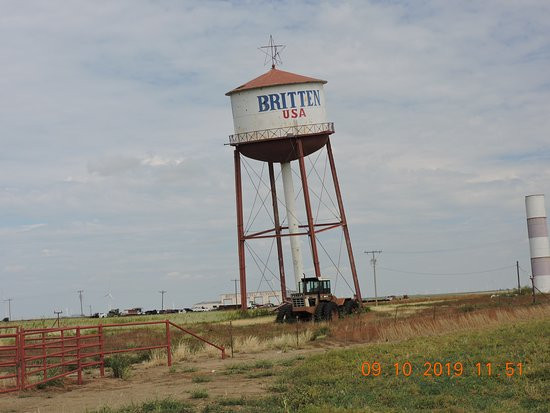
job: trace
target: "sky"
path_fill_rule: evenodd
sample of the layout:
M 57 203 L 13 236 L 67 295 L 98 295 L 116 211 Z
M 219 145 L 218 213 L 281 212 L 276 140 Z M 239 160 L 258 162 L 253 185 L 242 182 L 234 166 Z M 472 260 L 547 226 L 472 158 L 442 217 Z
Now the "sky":
M 530 269 L 524 197 L 538 192 L 550 196 L 550 8 L 548 1 L 254 1 L 18 1 L 0 0 L 0 299 L 11 299 L 12 318 L 51 317 L 56 309 L 72 314 L 81 312 L 77 290 L 83 290 L 84 312 L 127 307 L 159 308 L 163 289 L 166 307 L 186 307 L 233 290 L 233 279 L 238 277 L 233 157 L 227 142 L 233 127 L 228 91 L 269 70 L 258 47 L 267 43 L 270 33 L 284 48 L 280 69 L 327 80 L 325 87 L 329 119 L 336 124 L 332 143 L 363 295 L 373 296 L 372 269 L 366 250 L 382 250 L 377 262 L 377 294 L 417 294 L 509 288 L 516 285 L 515 261 L 520 261 L 522 285 L 528 285 Z M 265 277 L 273 279 L 277 269 L 272 254 L 265 275 L 248 256 L 249 290 L 266 289 Z M 338 259 L 339 232 L 325 240 Z M 266 261 L 271 243 L 253 245 Z M 285 251 L 288 279 L 292 272 L 288 247 Z M 250 161 L 248 167 L 261 172 L 262 165 Z M 246 217 L 254 213 L 249 201 L 245 209 Z M 327 275 L 335 271 L 324 257 Z M 9 311 L 4 301 L 0 314 Z

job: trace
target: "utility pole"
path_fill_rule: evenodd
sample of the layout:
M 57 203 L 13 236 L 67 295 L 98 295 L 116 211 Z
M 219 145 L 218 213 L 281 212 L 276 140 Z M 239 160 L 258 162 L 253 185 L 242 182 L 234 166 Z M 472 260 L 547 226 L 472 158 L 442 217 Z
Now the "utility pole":
M 238 279 L 231 279 L 233 280 L 230 280 L 234 282 L 234 286 L 235 302 L 235 306 L 237 309 L 238 303 L 237 286 Z
M 518 296 L 520 293 L 521 288 L 520 283 L 520 276 L 519 265 L 519 261 L 516 261 L 517 280 L 518 286 Z
M 372 254 L 372 257 L 370 261 L 373 267 L 374 283 L 375 301 L 375 305 L 378 306 L 377 288 L 376 275 L 376 267 L 377 259 L 375 255 L 376 254 L 380 254 L 383 252 L 380 250 L 374 250 L 372 251 L 364 251 L 364 253 L 368 254 Z
M 164 294 L 168 291 L 164 290 L 160 290 L 159 292 L 161 295 L 161 309 L 163 312 L 164 308 Z
M 13 300 L 13 298 L 9 298 L 3 301 L 8 302 L 8 317 L 9 321 L 13 321 L 11 319 L 11 303 Z
M 64 313 L 61 311 L 55 311 L 54 309 L 54 314 L 58 315 L 57 316 L 57 326 L 60 327 L 60 314 Z
M 80 301 L 81 315 L 81 317 L 84 317 L 83 308 L 83 302 L 82 298 L 83 290 L 78 290 L 77 293 L 78 291 Z

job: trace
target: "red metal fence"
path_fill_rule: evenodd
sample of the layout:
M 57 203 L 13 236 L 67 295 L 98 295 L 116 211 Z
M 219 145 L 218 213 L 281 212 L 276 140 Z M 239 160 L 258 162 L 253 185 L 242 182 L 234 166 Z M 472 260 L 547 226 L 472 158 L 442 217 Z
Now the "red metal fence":
M 76 376 L 78 384 L 82 384 L 82 373 L 85 368 L 98 367 L 102 378 L 104 375 L 105 355 L 160 349 L 166 349 L 168 367 L 172 364 L 171 350 L 172 342 L 171 327 L 176 329 L 220 350 L 222 358 L 225 358 L 225 349 L 186 329 L 168 320 L 157 321 L 139 322 L 85 326 L 62 327 L 41 329 L 25 329 L 21 327 L 0 327 L 0 393 L 9 392 L 28 389 L 67 376 Z M 161 344 L 111 349 L 105 349 L 105 330 L 115 328 L 149 326 L 164 326 L 165 332 L 164 340 Z

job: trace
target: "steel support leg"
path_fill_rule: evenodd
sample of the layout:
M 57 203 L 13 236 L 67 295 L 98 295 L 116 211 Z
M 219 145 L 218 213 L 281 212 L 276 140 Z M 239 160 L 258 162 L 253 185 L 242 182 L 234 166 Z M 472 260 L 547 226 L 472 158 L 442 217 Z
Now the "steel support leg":
M 240 153 L 238 149 L 235 149 L 234 153 L 235 173 L 236 201 L 237 222 L 238 244 L 239 266 L 240 283 L 241 303 L 241 309 L 246 311 L 247 307 L 246 275 L 245 260 L 245 249 L 244 228 L 243 209 L 242 204 L 243 200 L 242 195 L 241 168 Z
M 280 235 L 281 231 L 280 221 L 278 209 L 277 197 L 275 179 L 273 163 L 269 161 L 268 165 L 270 182 L 272 199 L 273 211 L 276 239 L 278 258 L 279 269 L 280 279 L 280 284 L 282 299 L 283 303 L 287 299 L 286 292 L 286 284 L 283 255 L 282 242 Z
M 306 213 L 308 224 L 308 233 L 311 244 L 311 249 L 315 273 L 316 277 L 321 277 L 321 274 L 315 235 L 313 216 L 311 208 L 311 205 L 307 180 L 307 174 L 305 165 L 302 141 L 299 137 L 297 140 L 297 145 L 299 157 L 299 162 L 301 177 Z
M 356 292 L 356 297 L 360 304 L 362 304 L 362 298 L 355 264 L 349 232 L 346 219 L 342 197 L 339 184 L 333 155 L 329 138 L 326 145 L 333 181 L 339 209 L 343 231 L 345 239 L 352 274 L 354 285 Z

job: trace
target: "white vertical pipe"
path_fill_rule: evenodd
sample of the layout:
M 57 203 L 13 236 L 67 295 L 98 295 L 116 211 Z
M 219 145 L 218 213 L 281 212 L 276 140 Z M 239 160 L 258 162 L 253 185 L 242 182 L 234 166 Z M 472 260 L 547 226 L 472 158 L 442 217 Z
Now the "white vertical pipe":
M 548 235 L 544 195 L 531 195 L 525 197 L 528 232 L 530 247 L 532 272 L 534 285 L 538 290 L 544 293 L 550 292 L 550 245 Z
M 294 234 L 299 232 L 296 207 L 295 202 L 295 196 L 292 173 L 290 162 L 281 163 L 281 169 L 287 217 L 288 225 L 290 234 Z M 300 236 L 290 236 L 290 241 L 296 287 L 297 292 L 303 275 L 303 263 L 301 251 L 301 245 Z

